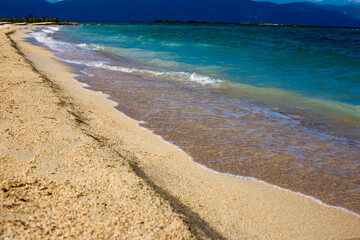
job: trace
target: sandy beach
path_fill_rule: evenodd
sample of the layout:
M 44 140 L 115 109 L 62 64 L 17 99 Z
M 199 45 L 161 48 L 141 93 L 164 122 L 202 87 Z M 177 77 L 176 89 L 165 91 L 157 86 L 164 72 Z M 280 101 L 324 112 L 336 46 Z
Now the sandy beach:
M 149 130 L 139 127 L 137 122 L 114 109 L 115 103 L 105 99 L 104 94 L 85 89 L 83 85 L 73 80 L 74 70 L 55 59 L 50 51 L 23 41 L 27 37 L 25 27 L 7 25 L 0 30 L 0 157 L 1 161 L 0 176 L 1 187 L 0 196 L 0 237 L 6 239 L 56 239 L 60 238 L 87 239 L 319 239 L 360 239 L 360 217 L 340 209 L 327 206 L 307 197 L 257 181 L 217 174 L 191 161 L 189 156 L 175 146 L 164 141 Z

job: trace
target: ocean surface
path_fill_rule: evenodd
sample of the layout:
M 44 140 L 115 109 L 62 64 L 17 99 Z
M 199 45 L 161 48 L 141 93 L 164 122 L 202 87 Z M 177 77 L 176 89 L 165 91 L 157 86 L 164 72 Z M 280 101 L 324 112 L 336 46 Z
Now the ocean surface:
M 92 22 L 79 26 L 41 27 L 31 33 L 38 43 L 53 51 L 55 57 L 77 67 L 81 73 L 74 79 L 87 84 L 88 88 L 108 94 L 110 99 L 118 103 L 117 109 L 140 122 L 141 126 L 151 129 L 166 140 L 178 146 L 190 155 L 193 160 L 208 168 L 221 173 L 253 178 L 296 192 L 314 197 L 329 205 L 342 207 L 360 214 L 360 29 L 280 27 L 268 26 L 242 26 L 207 24 L 124 23 L 104 23 Z

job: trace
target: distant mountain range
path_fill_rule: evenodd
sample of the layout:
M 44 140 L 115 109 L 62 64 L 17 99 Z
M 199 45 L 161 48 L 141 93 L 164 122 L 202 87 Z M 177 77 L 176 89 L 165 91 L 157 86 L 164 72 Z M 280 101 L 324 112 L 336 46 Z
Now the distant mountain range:
M 277 4 L 268 2 L 244 0 L 130 0 L 66 0 L 52 4 L 44 0 L 0 0 L 0 16 L 6 17 L 11 16 L 15 17 L 18 16 L 25 17 L 30 14 L 38 16 L 55 16 L 62 20 L 81 21 L 152 21 L 156 19 L 179 20 L 210 21 L 224 22 L 279 23 L 302 25 L 331 26 L 337 26 L 360 27 L 360 5 L 354 5 L 339 6 L 331 5 L 322 5 L 306 2 L 302 2 L 283 4 Z

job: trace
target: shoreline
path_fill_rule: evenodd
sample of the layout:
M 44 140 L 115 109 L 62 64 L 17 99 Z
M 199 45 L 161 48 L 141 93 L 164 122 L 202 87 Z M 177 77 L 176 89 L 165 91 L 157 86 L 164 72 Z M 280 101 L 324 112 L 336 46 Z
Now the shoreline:
M 0 157 L 2 165 L 0 172 L 1 189 L 0 194 L 1 222 L 0 235 L 8 239 L 31 238 L 106 238 L 119 239 L 140 238 L 144 235 L 150 238 L 193 239 L 194 235 L 189 231 L 189 227 L 183 220 L 181 215 L 174 212 L 171 205 L 150 188 L 145 181 L 135 174 L 127 160 L 112 150 L 100 145 L 96 139 L 96 135 L 81 127 L 87 125 L 82 110 L 75 106 L 72 98 L 64 93 L 59 85 L 50 79 L 48 75 L 40 71 L 25 56 L 21 49 L 20 44 L 12 39 L 15 35 L 12 30 L 20 31 L 25 28 L 13 28 L 0 32 L 1 63 L 0 80 L 1 98 Z M 68 67 L 63 66 L 61 72 L 65 71 L 65 79 L 72 75 Z
M 27 25 L 32 26 L 46 26 L 50 25 L 55 26 L 80 26 L 81 24 L 73 22 L 37 22 L 27 22 L 23 21 L 25 22 L 0 22 L 0 26 L 8 25 L 13 26 L 23 26 Z
M 196 131 L 196 128 L 184 134 L 177 134 L 183 131 L 173 129 L 181 129 L 186 130 L 186 123 L 184 126 L 184 122 L 195 117 L 200 120 L 198 122 L 200 126 L 204 123 L 208 124 L 207 120 L 196 115 L 196 112 L 191 110 L 194 106 L 202 108 L 194 102 L 196 101 L 188 102 L 176 110 L 172 110 L 166 107 L 166 105 L 171 105 L 171 102 L 179 102 L 174 106 L 179 106 L 183 102 L 181 98 L 174 99 L 169 101 L 169 104 L 162 104 L 167 102 L 167 98 L 172 99 L 171 93 L 177 94 L 181 92 L 181 93 L 187 94 L 179 89 L 178 90 L 169 88 L 165 90 L 156 92 L 158 94 L 150 94 L 158 89 L 151 87 L 154 85 L 161 84 L 162 80 L 151 82 L 152 75 L 148 78 L 148 74 L 142 74 L 140 70 L 134 70 L 137 69 L 143 69 L 141 64 L 137 65 L 134 64 L 134 68 L 124 66 L 120 64 L 116 64 L 115 60 L 113 64 L 105 63 L 107 60 L 101 60 L 104 64 L 95 64 L 91 61 L 76 60 L 76 55 L 74 52 L 74 59 L 65 57 L 60 53 L 58 48 L 53 48 L 52 41 L 49 44 L 41 38 L 38 39 L 35 32 L 33 36 L 46 46 L 46 48 L 53 49 L 54 57 L 66 64 L 79 63 L 78 67 L 83 72 L 74 78 L 83 83 L 89 84 L 88 89 L 95 91 L 100 91 L 110 95 L 112 100 L 119 103 L 118 107 L 116 109 L 126 114 L 131 118 L 145 121 L 140 125 L 146 128 L 154 130 L 154 132 L 160 135 L 165 139 L 173 143 L 181 148 L 190 155 L 197 162 L 205 166 L 218 172 L 229 173 L 233 175 L 253 177 L 259 179 L 276 186 L 295 192 L 299 192 L 306 196 L 311 196 L 323 202 L 328 206 L 335 206 L 344 208 L 350 211 L 360 213 L 358 202 L 356 196 L 356 192 L 349 192 L 354 195 L 345 195 L 344 192 L 334 190 L 337 188 L 345 187 L 342 183 L 346 180 L 350 180 L 349 175 L 341 179 L 337 179 L 328 184 L 324 179 L 328 175 L 324 174 L 318 178 L 314 177 L 310 178 L 306 177 L 302 174 L 296 175 L 296 167 L 292 166 L 294 170 L 291 175 L 290 173 L 285 174 L 280 178 L 276 177 L 282 174 L 282 171 L 276 171 L 278 169 L 286 169 L 286 165 L 276 164 L 282 161 L 286 162 L 286 160 L 281 159 L 282 155 L 286 154 L 286 152 L 278 153 L 279 159 L 275 154 L 271 157 L 268 157 L 269 163 L 277 166 L 272 168 L 268 167 L 268 171 L 263 171 L 257 174 L 253 174 L 251 167 L 245 166 L 235 168 L 235 167 L 227 165 L 227 161 L 231 162 L 231 158 L 223 159 L 225 164 L 213 164 L 215 161 L 225 155 L 216 154 L 212 155 L 204 153 L 207 152 L 211 152 L 211 148 L 207 148 L 202 155 L 207 155 L 207 157 L 201 157 L 202 153 L 200 149 L 204 149 L 205 145 L 214 147 L 213 149 L 219 150 L 226 149 L 230 150 L 236 142 L 236 140 L 229 144 L 231 145 L 218 148 L 210 143 L 213 142 L 217 142 L 217 138 L 213 141 L 209 138 L 211 142 L 207 142 L 207 136 L 213 136 L 212 133 L 217 136 L 238 136 L 237 141 L 241 142 L 244 138 L 244 142 L 246 142 L 247 135 L 237 134 L 216 133 L 208 131 L 204 134 L 206 132 Z M 347 141 L 347 134 L 345 134 L 345 128 L 341 128 L 344 135 L 336 135 L 337 125 L 326 125 L 326 117 L 323 120 L 320 112 L 313 102 L 312 106 L 319 114 L 311 118 L 307 108 L 301 108 L 301 110 L 296 111 L 296 105 L 287 108 L 279 104 L 273 104 L 279 108 L 274 107 L 274 114 L 278 113 L 287 117 L 285 121 L 293 122 L 292 123 L 294 127 L 300 126 L 298 127 L 316 137 L 320 136 L 317 134 L 322 134 L 322 140 L 327 139 L 333 139 L 326 142 L 331 145 L 331 141 L 338 141 L 342 142 L 343 139 L 339 136 L 345 136 L 344 141 Z M 251 155 L 260 152 L 261 148 L 253 148 L 252 153 L 246 154 L 247 156 L 240 155 L 242 147 L 238 146 L 238 155 L 233 154 L 232 159 L 242 159 L 246 162 L 253 162 L 253 169 L 257 169 L 256 163 L 260 159 L 251 158 Z M 355 160 L 358 152 L 354 152 L 354 154 L 349 154 L 345 157 L 340 158 L 337 160 L 347 159 L 348 162 Z M 322 110 L 328 110 L 329 114 L 345 117 L 343 114 L 335 114 L 334 108 L 328 106 Z M 356 131 L 353 131 L 349 125 L 347 128 L 350 132 L 352 130 L 354 134 L 355 138 L 348 137 L 352 140 L 350 143 L 359 145 L 359 141 L 356 141 Z M 97 56 L 109 55 L 109 59 L 111 59 L 111 53 L 102 51 L 92 53 Z M 141 94 L 137 94 L 137 89 L 141 89 L 143 87 L 141 81 L 147 86 L 143 96 Z M 196 143 L 190 139 L 193 137 L 204 136 L 203 140 L 208 143 L 204 144 L 200 139 Z M 147 105 L 145 100 L 142 104 L 141 102 L 143 98 L 154 100 L 154 106 Z M 184 112 L 187 117 L 187 105 L 188 107 L 189 118 L 183 118 L 184 120 L 176 120 L 177 116 L 180 119 Z M 91 42 L 84 41 L 81 46 L 87 49 Z M 109 74 L 110 75 L 117 80 L 113 81 L 102 80 L 104 79 L 108 79 Z M 105 45 L 100 44 L 91 48 L 102 49 Z M 272 133 L 277 131 L 275 129 L 269 128 L 270 132 L 265 130 L 265 133 Z M 301 166 L 308 163 L 304 162 L 298 161 L 300 162 L 292 161 Z M 167 112 L 174 117 L 167 118 L 166 114 L 162 114 L 162 112 Z M 307 152 L 309 162 L 313 161 L 312 156 Z M 337 150 L 339 151 L 343 150 L 344 152 L 349 148 L 344 148 L 338 147 Z M 266 110 L 268 106 L 257 102 L 257 106 L 264 106 Z M 156 107 L 157 103 L 164 105 L 161 109 Z M 345 165 L 338 164 L 339 168 L 337 169 L 346 168 Z M 272 170 L 275 170 L 270 177 L 266 174 Z M 305 145 L 301 138 L 297 144 Z M 324 149 L 324 154 L 328 151 L 332 153 L 332 149 Z M 187 144 L 187 137 L 190 137 L 188 142 L 192 142 L 194 144 Z M 275 151 L 276 147 L 271 148 L 267 148 L 271 151 Z M 324 135 L 324 125 L 328 126 Z M 221 94 L 225 93 L 224 95 L 229 92 L 221 90 Z M 204 95 L 194 98 L 200 100 Z M 307 147 L 310 148 L 315 145 L 307 144 Z M 190 145 L 194 145 L 194 150 L 193 152 Z M 155 115 L 151 113 L 159 111 L 159 113 Z M 326 162 L 330 157 L 322 159 Z M 88 55 L 88 60 L 93 58 L 89 55 Z M 106 76 L 102 79 L 102 72 Z M 163 93 L 169 97 L 162 97 Z M 244 95 L 240 94 L 235 96 L 241 97 Z M 238 129 L 242 129 L 241 125 L 236 128 Z M 161 126 L 166 126 L 170 124 L 169 128 Z M 268 124 L 260 124 L 259 125 L 265 126 Z M 66 33 L 69 30 L 63 29 Z M 127 92 L 134 93 L 127 95 Z M 285 141 L 278 141 L 279 144 Z M 352 155 L 355 158 L 348 158 Z M 252 139 L 256 141 L 256 136 Z M 357 180 L 353 176 L 352 180 Z M 312 189 L 312 185 L 317 186 Z M 37 31 L 42 32 L 41 28 Z M 223 138 L 220 142 L 224 143 Z M 154 79 L 157 79 L 156 74 L 155 75 Z M 251 128 L 251 122 L 248 126 Z M 328 102 L 329 105 L 334 103 Z M 164 70 L 165 74 L 168 70 Z M 162 71 L 154 71 L 158 73 Z M 124 87 L 116 87 L 120 85 Z M 242 104 L 234 104 L 239 106 Z M 271 112 L 273 110 L 270 105 Z M 212 130 L 216 130 L 214 126 Z M 342 176 L 346 176 L 345 172 Z M 322 145 L 327 147 L 327 144 Z M 217 86 L 216 88 L 215 92 L 217 92 Z M 131 95 L 136 96 L 132 98 Z M 192 98 L 190 95 L 188 99 Z M 293 101 L 298 103 L 300 101 Z M 269 99 L 265 98 L 264 101 Z M 196 92 L 198 89 L 196 86 Z M 288 101 L 285 101 L 288 105 Z M 186 109 L 183 111 L 180 109 Z M 259 153 L 260 158 L 262 157 Z M 236 100 L 236 98 L 231 100 Z M 240 109 L 238 109 L 241 114 Z M 176 124 L 171 125 L 176 122 Z
M 115 103 L 105 100 L 106 96 L 83 88 L 84 85 L 72 79 L 73 75 L 68 68 L 54 58 L 51 52 L 22 41 L 25 35 L 17 33 L 12 37 L 21 50 L 40 72 L 46 75 L 61 88 L 66 95 L 70 96 L 74 105 L 81 106 L 86 116 L 87 126 L 80 126 L 93 132 L 92 138 L 98 141 L 101 145 L 110 147 L 127 159 L 134 172 L 143 179 L 164 199 L 174 207 L 175 211 L 185 216 L 186 221 L 190 221 L 190 225 L 196 228 L 192 233 L 201 238 L 214 237 L 214 236 L 232 239 L 246 238 L 255 239 L 313 239 L 348 238 L 360 236 L 360 218 L 340 210 L 324 206 L 288 190 L 272 188 L 262 183 L 247 179 L 242 179 L 216 174 L 189 160 L 190 157 L 175 146 L 167 143 L 160 137 L 148 130 L 138 126 L 138 122 L 128 117 L 114 108 Z M 89 113 L 85 109 L 90 106 L 94 108 L 93 112 L 102 114 Z M 122 131 L 115 130 L 117 125 Z

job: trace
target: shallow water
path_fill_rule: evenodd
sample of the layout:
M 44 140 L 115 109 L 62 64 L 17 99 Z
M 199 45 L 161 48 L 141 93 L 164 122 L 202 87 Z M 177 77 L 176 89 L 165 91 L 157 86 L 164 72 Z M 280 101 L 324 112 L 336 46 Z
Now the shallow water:
M 285 188 L 313 196 L 331 205 L 341 206 L 360 213 L 360 114 L 358 110 L 360 82 L 360 72 L 359 31 L 355 29 L 328 29 L 220 26 L 214 25 L 162 25 L 121 23 L 113 24 L 85 25 L 81 27 L 43 28 L 34 33 L 35 38 L 57 53 L 56 57 L 83 68 L 83 75 L 76 77 L 78 81 L 86 83 L 93 89 L 109 94 L 111 99 L 118 103 L 117 109 L 142 122 L 142 126 L 146 127 L 182 148 L 197 162 L 217 171 L 237 175 L 254 177 Z

